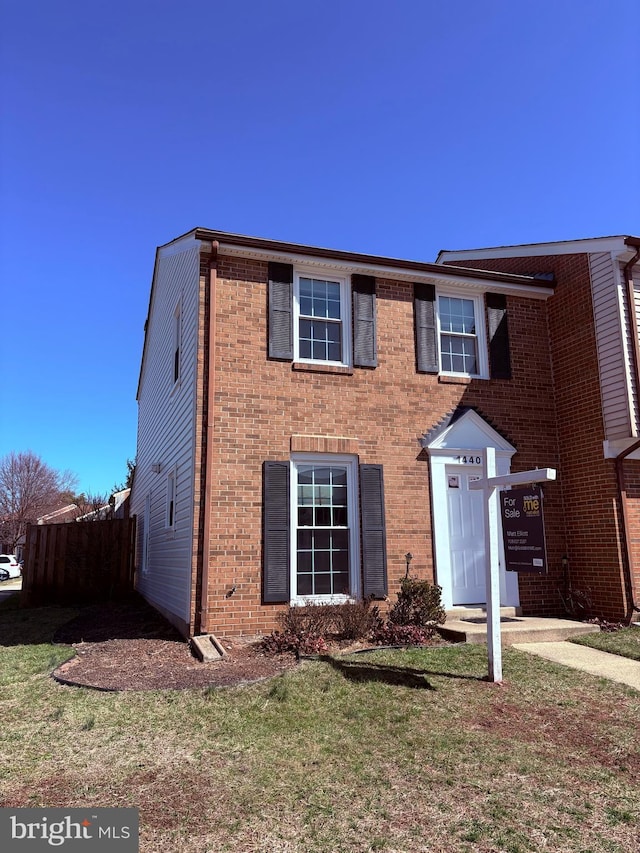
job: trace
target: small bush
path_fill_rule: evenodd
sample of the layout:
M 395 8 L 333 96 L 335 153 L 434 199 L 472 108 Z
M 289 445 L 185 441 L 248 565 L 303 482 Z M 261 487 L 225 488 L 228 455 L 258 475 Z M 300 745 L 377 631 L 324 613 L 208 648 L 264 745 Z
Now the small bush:
M 321 637 L 309 635 L 297 635 L 287 631 L 283 632 L 275 631 L 263 638 L 260 644 L 262 649 L 268 654 L 275 655 L 291 653 L 297 656 L 302 655 L 325 653 L 328 649 L 325 639 Z
M 310 604 L 302 606 L 289 606 L 286 611 L 279 615 L 278 620 L 283 632 L 298 637 L 323 637 L 330 633 L 333 627 L 335 619 L 333 605 Z
M 434 629 L 436 625 L 444 623 L 446 617 L 445 612 L 441 604 L 441 587 L 423 580 L 406 577 L 401 582 L 401 588 L 398 594 L 398 599 L 389 612 L 389 622 L 402 626 L 416 626 L 430 629 Z
M 372 638 L 377 644 L 393 646 L 400 645 L 420 645 L 425 644 L 432 639 L 436 632 L 434 627 L 428 628 L 415 625 L 402 625 L 390 622 L 386 622 L 373 633 Z
M 371 636 L 382 624 L 378 606 L 372 606 L 370 599 L 359 601 L 350 601 L 334 606 L 334 627 L 339 638 L 345 640 L 355 640 L 362 639 Z
M 316 654 L 328 651 L 328 641 L 332 639 L 347 640 L 356 640 L 368 637 L 383 624 L 377 606 L 372 606 L 370 600 L 364 601 L 349 601 L 339 604 L 308 604 L 304 606 L 290 606 L 277 618 L 282 630 L 273 632 L 262 639 L 261 646 L 264 651 L 273 655 L 286 653 L 303 654 Z
M 298 656 L 302 654 L 317 654 L 327 651 L 326 636 L 331 632 L 335 619 L 332 605 L 323 605 L 309 604 L 304 606 L 290 606 L 277 618 L 282 630 L 275 631 L 263 638 L 260 646 L 269 654 L 274 655 L 288 653 L 292 653 Z

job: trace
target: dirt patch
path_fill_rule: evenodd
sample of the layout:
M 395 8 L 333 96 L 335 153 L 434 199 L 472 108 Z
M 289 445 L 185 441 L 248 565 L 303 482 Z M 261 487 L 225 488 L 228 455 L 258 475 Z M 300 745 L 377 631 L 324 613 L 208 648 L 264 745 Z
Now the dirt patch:
M 176 689 L 233 686 L 275 676 L 297 665 L 293 656 L 267 656 L 260 650 L 257 639 L 219 638 L 230 656 L 220 661 L 203 663 L 194 658 L 187 642 L 164 618 L 139 597 L 124 602 L 113 602 L 84 608 L 79 615 L 56 632 L 54 642 L 72 645 L 77 655 L 53 671 L 53 676 L 61 683 L 110 691 Z

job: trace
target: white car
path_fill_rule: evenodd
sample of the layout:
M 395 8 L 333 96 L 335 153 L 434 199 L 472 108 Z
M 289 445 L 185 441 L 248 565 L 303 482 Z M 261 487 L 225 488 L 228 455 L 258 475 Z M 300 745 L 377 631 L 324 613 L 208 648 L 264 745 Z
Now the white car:
M 2 554 L 0 557 L 0 580 L 7 580 L 21 577 L 21 568 L 14 555 L 6 555 Z

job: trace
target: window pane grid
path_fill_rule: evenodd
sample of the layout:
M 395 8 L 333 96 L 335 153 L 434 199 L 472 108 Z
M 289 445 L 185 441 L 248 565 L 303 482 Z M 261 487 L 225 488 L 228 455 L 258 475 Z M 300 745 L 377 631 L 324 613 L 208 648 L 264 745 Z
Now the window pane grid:
M 442 366 L 445 371 L 460 373 L 474 374 L 477 372 L 476 361 L 476 350 L 475 339 L 448 335 L 441 335 L 441 350 Z
M 473 300 L 454 297 L 439 296 L 440 349 L 442 369 L 446 372 L 474 375 L 478 373 L 477 354 L 477 334 L 475 318 L 475 306 Z
M 443 332 L 459 333 L 475 335 L 476 331 L 475 324 L 475 318 L 474 305 L 473 300 L 450 297 L 440 297 L 440 325 Z
M 298 507 L 297 556 L 297 595 L 337 595 L 349 593 L 349 538 L 347 492 L 347 472 L 345 467 L 317 465 L 313 466 L 301 466 L 298 470 L 297 503 Z
M 299 321 L 298 326 L 299 348 L 299 357 L 305 359 L 342 362 L 341 288 L 339 283 L 324 280 L 301 277 L 299 281 Z

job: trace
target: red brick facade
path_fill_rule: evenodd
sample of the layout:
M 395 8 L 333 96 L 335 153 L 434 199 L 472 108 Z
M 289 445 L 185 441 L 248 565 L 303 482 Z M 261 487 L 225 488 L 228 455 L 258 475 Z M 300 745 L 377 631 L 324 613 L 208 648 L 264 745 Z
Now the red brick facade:
M 265 460 L 288 460 L 291 453 L 305 450 L 354 453 L 360 462 L 384 465 L 389 596 L 393 600 L 406 567 L 404 553 L 413 553 L 412 574 L 434 579 L 429 461 L 419 439 L 459 405 L 472 406 L 518 449 L 511 464 L 513 472 L 542 466 L 558 468 L 560 480 L 545 487 L 549 577 L 520 577 L 521 604 L 527 614 L 558 615 L 563 611 L 559 593 L 563 555 L 568 554 L 571 566 L 592 589 L 608 614 L 621 608 L 616 520 L 610 508 L 615 500 L 614 466 L 601 460 L 601 425 L 593 415 L 598 403 L 597 368 L 586 351 L 593 325 L 587 322 L 589 309 L 586 269 L 581 259 L 570 259 L 584 293 L 561 288 L 551 311 L 544 300 L 508 296 L 507 302 L 512 361 L 512 380 L 447 379 L 416 373 L 412 283 L 377 278 L 377 368 L 339 371 L 267 358 L 267 262 L 219 256 L 213 303 L 215 326 L 214 355 L 215 370 L 210 454 L 211 470 L 208 564 L 207 630 L 224 635 L 271 631 L 282 605 L 261 604 L 262 464 Z M 529 272 L 544 271 L 544 258 L 521 264 Z M 563 425 L 571 420 L 571 436 Z M 591 523 L 584 530 L 585 511 Z M 567 340 L 567 329 L 578 337 Z

